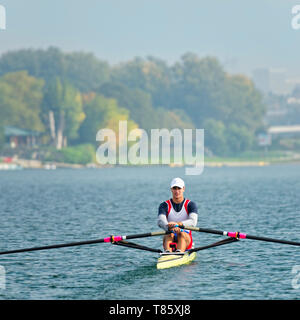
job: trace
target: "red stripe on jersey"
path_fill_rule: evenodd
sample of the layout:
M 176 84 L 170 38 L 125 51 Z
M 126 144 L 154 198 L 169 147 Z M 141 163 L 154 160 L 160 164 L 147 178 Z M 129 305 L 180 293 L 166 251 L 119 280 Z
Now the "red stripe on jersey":
M 191 240 L 189 245 L 186 249 L 186 250 L 190 250 L 191 249 L 193 244 L 192 231 L 190 231 L 189 234 Z M 185 206 L 186 213 L 189 215 L 188 209 L 188 205 L 190 201 L 190 200 L 187 199 L 185 202 L 184 206 Z
M 188 210 L 188 205 L 190 201 L 190 200 L 187 199 L 184 204 L 185 208 L 187 214 L 189 215 Z
M 192 249 L 193 243 L 192 233 L 190 230 L 189 235 L 191 240 L 190 243 L 186 249 L 187 250 L 188 250 Z
M 168 206 L 167 216 L 166 214 L 167 218 L 171 210 L 172 206 L 170 199 L 169 201 L 168 199 L 166 202 Z

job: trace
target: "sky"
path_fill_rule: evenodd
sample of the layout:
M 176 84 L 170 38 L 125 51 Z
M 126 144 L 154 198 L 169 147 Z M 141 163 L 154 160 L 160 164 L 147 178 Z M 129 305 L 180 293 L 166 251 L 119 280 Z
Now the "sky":
M 296 5 L 300 5 L 300 0 L 139 0 L 0 0 L 0 4 L 6 9 L 6 30 L 0 30 L 0 53 L 23 48 L 46 48 L 56 46 L 66 52 L 75 51 L 93 52 L 95 56 L 112 64 L 130 60 L 137 56 L 141 57 L 154 56 L 162 59 L 171 64 L 179 60 L 186 51 L 196 53 L 200 58 L 208 55 L 218 57 L 226 70 L 236 73 L 244 73 L 250 75 L 255 68 L 285 69 L 290 77 L 300 77 L 300 29 L 293 29 L 291 22 L 293 17 L 292 8 Z

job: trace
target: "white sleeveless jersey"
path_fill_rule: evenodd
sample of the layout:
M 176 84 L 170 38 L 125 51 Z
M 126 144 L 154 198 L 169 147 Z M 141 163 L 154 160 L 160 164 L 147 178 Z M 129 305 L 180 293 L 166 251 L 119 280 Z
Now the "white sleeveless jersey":
M 186 199 L 182 207 L 181 211 L 177 212 L 174 209 L 170 200 L 167 200 L 166 202 L 168 206 L 168 210 L 167 217 L 168 222 L 175 221 L 173 222 L 178 222 L 186 220 L 189 218 L 188 209 L 187 209 L 189 201 L 191 200 Z

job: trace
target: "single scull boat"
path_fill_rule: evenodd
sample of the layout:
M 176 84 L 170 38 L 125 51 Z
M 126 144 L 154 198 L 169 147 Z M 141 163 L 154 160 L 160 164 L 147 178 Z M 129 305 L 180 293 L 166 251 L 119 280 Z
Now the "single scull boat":
M 161 253 L 160 256 L 157 261 L 157 269 L 165 269 L 169 268 L 183 265 L 191 263 L 196 257 L 196 252 L 189 253 L 188 251 L 183 253 L 179 252 L 169 253 Z
M 196 252 L 210 248 L 227 244 L 238 241 L 241 239 L 247 239 L 271 242 L 291 245 L 300 246 L 300 242 L 270 238 L 266 237 L 256 236 L 238 232 L 230 232 L 211 229 L 183 226 L 174 226 L 183 229 L 213 234 L 218 235 L 227 236 L 227 238 L 202 247 L 193 248 L 183 253 L 171 252 L 173 253 L 165 253 L 158 249 L 153 248 L 126 241 L 131 239 L 142 238 L 169 234 L 172 231 L 161 231 L 130 235 L 122 236 L 112 236 L 100 239 L 75 242 L 50 245 L 19 249 L 9 250 L 0 252 L 0 255 L 13 254 L 18 253 L 35 251 L 77 246 L 88 245 L 100 243 L 110 243 L 116 245 L 142 250 L 159 253 L 157 264 L 157 269 L 164 269 L 183 265 L 191 263 L 196 257 Z

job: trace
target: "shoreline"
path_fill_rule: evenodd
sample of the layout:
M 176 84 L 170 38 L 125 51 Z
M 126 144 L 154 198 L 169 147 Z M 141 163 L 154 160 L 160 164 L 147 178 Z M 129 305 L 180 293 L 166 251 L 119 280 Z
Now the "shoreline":
M 130 164 L 126 165 L 101 165 L 93 163 L 86 164 L 76 164 L 56 162 L 44 162 L 36 160 L 19 159 L 15 159 L 9 163 L 0 162 L 0 171 L 5 170 L 37 169 L 52 170 L 67 168 L 70 169 L 103 169 L 108 168 L 129 166 L 132 167 L 157 166 L 167 166 L 173 168 L 185 167 L 190 165 L 180 164 L 181 165 L 170 163 L 172 164 L 156 164 L 134 165 Z M 210 160 L 204 161 L 204 167 L 212 168 L 233 167 L 260 167 L 276 165 L 285 164 L 296 165 L 300 165 L 300 158 L 294 159 L 273 159 L 268 161 L 264 160 L 259 160 L 255 161 L 251 160 L 243 160 L 245 161 L 237 160 L 219 160 L 214 161 Z

